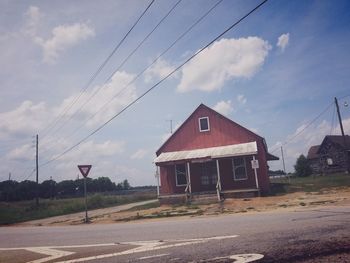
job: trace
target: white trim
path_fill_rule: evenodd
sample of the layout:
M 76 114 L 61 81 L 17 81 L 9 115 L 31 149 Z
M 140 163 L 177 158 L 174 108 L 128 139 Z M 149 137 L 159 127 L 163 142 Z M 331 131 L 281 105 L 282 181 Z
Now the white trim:
M 217 195 L 218 201 L 221 201 L 221 195 L 220 197 L 221 187 L 221 183 L 220 172 L 219 161 L 220 160 L 216 159 L 217 176 L 217 183 L 216 187 L 217 191 Z
M 234 159 L 236 158 L 232 158 L 231 160 L 232 164 L 232 168 L 234 177 L 234 181 L 241 181 L 248 180 L 248 175 L 247 170 L 245 157 L 239 157 L 237 158 L 242 158 L 244 163 L 245 171 L 246 178 L 237 179 L 235 174 L 235 170 Z
M 180 164 L 176 164 L 174 165 L 175 173 L 176 184 L 177 188 L 179 186 L 187 186 L 187 173 L 186 166 L 187 165 L 183 164 L 185 168 L 185 173 L 186 183 L 184 184 L 178 184 L 177 173 L 177 171 L 176 166 Z
M 257 168 L 253 168 L 254 170 L 256 184 L 256 188 L 259 189 L 258 177 L 257 174 Z M 255 155 L 253 155 L 253 160 L 255 160 Z
M 156 166 L 156 171 L 155 175 L 157 183 L 157 197 L 159 197 L 160 193 L 160 179 L 159 166 Z
M 187 162 L 187 171 L 186 173 L 188 177 L 188 184 L 190 194 L 192 192 L 191 187 L 191 179 L 190 166 L 190 162 Z
M 247 156 L 257 154 L 257 145 L 255 141 L 253 142 L 245 143 L 229 145 L 224 146 L 220 146 L 205 148 L 190 150 L 179 151 L 169 152 L 164 152 L 154 159 L 154 161 L 156 164 L 173 161 L 180 161 L 200 159 L 202 160 L 224 158 L 236 156 Z
M 199 127 L 199 131 L 202 132 L 210 131 L 210 126 L 209 117 L 202 117 L 198 118 Z M 206 119 L 207 120 L 208 128 L 209 129 L 203 130 L 201 128 L 201 121 L 202 119 Z
M 219 161 L 220 160 L 216 159 L 217 176 L 217 181 L 219 188 L 220 192 L 221 190 L 221 181 L 220 168 Z

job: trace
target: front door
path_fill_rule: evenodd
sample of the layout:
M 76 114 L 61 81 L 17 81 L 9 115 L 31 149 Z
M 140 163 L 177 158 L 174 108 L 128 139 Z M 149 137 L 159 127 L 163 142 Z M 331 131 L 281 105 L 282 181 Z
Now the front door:
M 217 173 L 216 162 L 214 161 L 208 161 L 210 162 L 206 162 L 200 163 L 200 179 L 201 191 L 211 191 L 216 190 L 216 186 L 218 178 Z

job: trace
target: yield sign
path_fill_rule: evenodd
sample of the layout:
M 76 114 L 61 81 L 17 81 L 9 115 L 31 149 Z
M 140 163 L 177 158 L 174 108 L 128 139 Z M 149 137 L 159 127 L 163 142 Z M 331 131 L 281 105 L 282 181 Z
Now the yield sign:
M 93 165 L 78 165 L 78 167 L 81 173 L 84 177 L 87 177 L 88 174 L 92 166 Z

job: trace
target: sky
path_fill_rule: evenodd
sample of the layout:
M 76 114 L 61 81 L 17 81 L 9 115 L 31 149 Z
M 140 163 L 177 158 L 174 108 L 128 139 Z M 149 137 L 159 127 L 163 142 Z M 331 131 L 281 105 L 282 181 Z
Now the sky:
M 112 181 L 119 182 L 126 179 L 133 185 L 155 185 L 155 152 L 169 136 L 171 123 L 175 130 L 202 102 L 236 122 L 265 138 L 270 152 L 280 157 L 280 147 L 283 146 L 287 172 L 292 172 L 297 157 L 301 154 L 306 155 L 310 146 L 320 144 L 325 135 L 339 135 L 340 131 L 334 105 L 334 97 L 338 98 L 345 131 L 350 132 L 350 89 L 350 29 L 350 1 L 269 1 L 167 78 L 134 104 L 98 130 L 102 125 L 195 54 L 261 2 L 254 0 L 204 0 L 182 1 L 174 0 L 154 1 L 134 27 L 137 20 L 150 4 L 150 0 L 118 1 L 114 0 L 92 1 L 22 1 L 0 0 L 0 181 L 7 180 L 10 172 L 13 180 L 35 180 L 35 134 L 39 136 L 39 182 L 53 178 L 57 181 L 75 179 L 79 176 L 78 164 L 91 164 L 90 177 L 108 176 Z M 272 170 L 283 169 L 281 160 L 269 163 Z

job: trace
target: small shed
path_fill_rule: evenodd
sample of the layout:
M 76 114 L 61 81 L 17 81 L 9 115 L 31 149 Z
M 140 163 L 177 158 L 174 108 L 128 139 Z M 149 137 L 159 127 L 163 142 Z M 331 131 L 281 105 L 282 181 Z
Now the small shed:
M 279 159 L 269 153 L 264 138 L 231 120 L 205 105 L 201 104 L 157 151 L 157 156 L 154 161 L 159 170 L 161 184 L 159 198 L 164 203 L 185 199 L 190 200 L 197 195 L 216 195 L 219 200 L 227 196 L 246 194 L 257 195 L 270 192 L 267 161 Z

